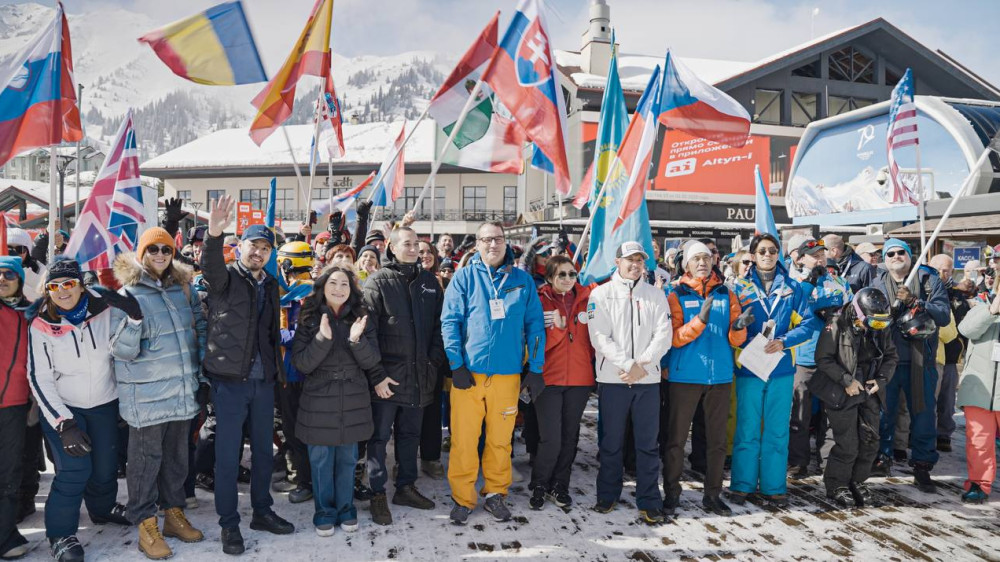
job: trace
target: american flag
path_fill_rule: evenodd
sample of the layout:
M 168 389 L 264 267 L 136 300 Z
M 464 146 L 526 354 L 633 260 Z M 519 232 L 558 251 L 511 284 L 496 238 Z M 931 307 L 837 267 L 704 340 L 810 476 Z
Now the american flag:
M 914 84 L 911 70 L 907 69 L 903 77 L 893 90 L 890 102 L 889 121 L 887 131 L 887 146 L 888 168 L 893 189 L 892 194 L 892 203 L 904 203 L 914 205 L 918 203 L 917 198 L 914 194 L 901 180 L 899 176 L 899 168 L 895 156 L 895 150 L 907 146 L 915 146 L 919 144 L 919 138 L 917 126 L 917 112 L 914 100 Z
M 148 217 L 155 216 L 156 197 L 145 197 L 140 181 L 137 144 L 130 110 L 125 117 L 107 157 L 98 173 L 91 193 L 83 209 L 66 249 L 65 253 L 78 261 L 85 270 L 96 270 L 110 267 L 116 252 L 134 250 L 138 238 L 147 227 L 155 226 Z

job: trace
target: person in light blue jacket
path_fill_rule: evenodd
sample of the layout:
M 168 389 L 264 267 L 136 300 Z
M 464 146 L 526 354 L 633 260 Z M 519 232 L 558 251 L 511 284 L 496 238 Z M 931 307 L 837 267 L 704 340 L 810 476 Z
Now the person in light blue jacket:
M 787 505 L 786 476 L 793 383 L 795 371 L 793 349 L 807 341 L 822 324 L 812 313 L 808 292 L 790 277 L 779 256 L 780 242 L 771 234 L 759 234 L 751 241 L 750 250 L 754 262 L 745 279 L 736 280 L 735 291 L 744 310 L 751 308 L 754 321 L 747 329 L 747 344 L 768 327 L 773 326 L 765 353 L 785 353 L 766 381 L 740 365 L 736 373 L 737 410 L 731 474 L 730 499 L 738 505 L 745 503 L 748 494 L 759 493 L 768 501 L 780 506 Z
M 105 291 L 106 296 L 113 298 L 111 351 L 115 361 L 115 375 L 118 382 L 120 415 L 129 425 L 128 459 L 126 473 L 129 497 L 125 516 L 139 529 L 138 545 L 147 556 L 158 557 L 170 552 L 162 536 L 181 538 L 185 542 L 198 542 L 204 538 L 202 533 L 190 525 L 183 512 L 186 502 L 184 484 L 188 470 L 188 445 L 190 422 L 209 398 L 209 386 L 200 373 L 207 327 L 198 295 L 191 286 L 193 272 L 189 267 L 173 261 L 174 241 L 161 227 L 147 229 L 140 239 L 136 254 L 120 254 L 113 265 L 116 280 L 123 286 L 118 294 Z M 161 536 L 157 519 L 157 503 L 164 509 L 164 522 Z
M 477 503 L 475 486 L 479 469 L 478 447 L 484 421 L 486 434 L 482 466 L 485 483 L 481 493 L 486 496 L 484 508 L 498 521 L 507 521 L 511 515 L 504 501 L 511 482 L 511 439 L 518 410 L 519 389 L 524 389 L 533 401 L 544 389 L 543 369 L 545 346 L 545 329 L 542 307 L 532 278 L 528 273 L 516 267 L 501 224 L 488 221 L 477 230 L 476 255 L 454 275 L 445 294 L 441 322 L 443 341 L 453 377 L 451 396 L 451 446 L 448 476 L 455 505 L 450 517 L 455 524 L 464 524 Z

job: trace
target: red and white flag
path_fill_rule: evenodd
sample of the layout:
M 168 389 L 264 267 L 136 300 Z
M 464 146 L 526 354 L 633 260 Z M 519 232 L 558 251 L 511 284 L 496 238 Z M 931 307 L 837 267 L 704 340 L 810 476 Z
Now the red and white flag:
M 887 147 L 888 169 L 892 185 L 892 203 L 904 203 L 914 205 L 918 204 L 917 196 L 901 180 L 899 167 L 896 161 L 895 150 L 907 146 L 917 146 L 919 142 L 917 123 L 917 112 L 914 100 L 914 87 L 911 69 L 907 69 L 903 77 L 892 92 L 890 103 L 889 121 L 887 131 Z

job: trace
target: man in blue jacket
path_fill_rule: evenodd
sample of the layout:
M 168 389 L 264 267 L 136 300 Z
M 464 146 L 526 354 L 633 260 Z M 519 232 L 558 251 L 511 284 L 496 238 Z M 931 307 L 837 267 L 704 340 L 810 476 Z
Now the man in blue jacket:
M 441 328 L 445 349 L 453 376 L 453 387 L 451 393 L 451 446 L 448 476 L 455 505 L 450 515 L 453 523 L 463 526 L 477 503 L 475 486 L 479 470 L 479 442 L 485 421 L 485 446 L 482 456 L 482 468 L 485 484 L 481 493 L 486 496 L 484 509 L 499 521 L 510 520 L 511 514 L 504 500 L 511 482 L 511 439 L 518 410 L 519 389 L 523 386 L 533 400 L 544 390 L 543 368 L 545 344 L 545 331 L 542 307 L 531 276 L 514 265 L 513 253 L 508 249 L 502 224 L 488 221 L 477 230 L 476 254 L 466 267 L 456 272 L 446 291 L 441 319 Z M 524 373 L 523 385 L 519 376 Z
M 880 424 L 880 451 L 873 470 L 874 474 L 889 475 L 891 469 L 897 407 L 901 392 L 905 397 L 911 421 L 910 434 L 911 453 L 910 464 L 914 469 L 915 485 L 924 493 L 935 493 L 936 486 L 929 476 L 938 458 L 936 447 L 936 417 L 935 390 L 938 376 L 935 359 L 938 342 L 938 327 L 928 327 L 925 337 L 903 335 L 900 324 L 915 310 L 924 310 L 936 326 L 946 326 L 950 321 L 950 304 L 944 283 L 932 268 L 921 266 L 913 281 L 909 284 L 904 283 L 913 266 L 911 249 L 906 242 L 894 238 L 886 241 L 883 247 L 883 260 L 886 266 L 871 285 L 882 292 L 893 302 L 894 325 L 890 327 L 899 358 L 895 373 L 886 390 L 886 399 Z

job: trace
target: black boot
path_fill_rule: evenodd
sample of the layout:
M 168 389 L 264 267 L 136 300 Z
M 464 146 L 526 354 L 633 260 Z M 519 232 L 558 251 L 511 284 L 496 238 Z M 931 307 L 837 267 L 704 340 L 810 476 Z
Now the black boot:
M 852 482 L 849 486 L 855 501 L 857 507 L 881 507 L 882 503 L 874 493 L 869 489 L 868 485 L 864 483 L 858 484 Z
M 292 534 L 294 531 L 294 525 L 280 517 L 274 511 L 269 510 L 262 512 L 255 512 L 250 523 L 250 529 L 265 531 L 273 534 L 280 535 Z
M 914 464 L 914 482 L 916 486 L 921 492 L 931 494 L 936 493 L 937 489 L 936 485 L 929 475 L 933 467 L 932 463 L 918 462 Z
M 368 501 L 372 498 L 373 494 L 372 490 L 368 486 L 364 484 L 363 478 L 365 471 L 365 464 L 358 464 L 355 469 L 354 498 L 357 501 Z
M 223 553 L 231 555 L 241 555 L 245 550 L 244 541 L 240 531 L 239 527 L 233 527 L 229 528 L 223 528 L 221 532 L 221 540 L 223 547 Z
M 128 527 L 133 524 L 125 517 L 126 507 L 120 503 L 116 503 L 109 512 L 110 513 L 100 515 L 94 514 L 90 515 L 91 520 L 95 525 L 115 524 Z
M 849 488 L 845 487 L 840 487 L 835 489 L 833 493 L 828 493 L 827 497 L 833 501 L 840 509 L 847 509 L 857 506 L 854 497 Z
M 74 535 L 63 537 L 55 537 L 49 538 L 50 550 L 53 558 L 59 562 L 83 562 L 85 559 L 84 549 Z
M 892 458 L 881 455 L 878 455 L 872 465 L 871 476 L 883 477 L 887 477 L 891 476 L 891 470 L 893 462 Z

